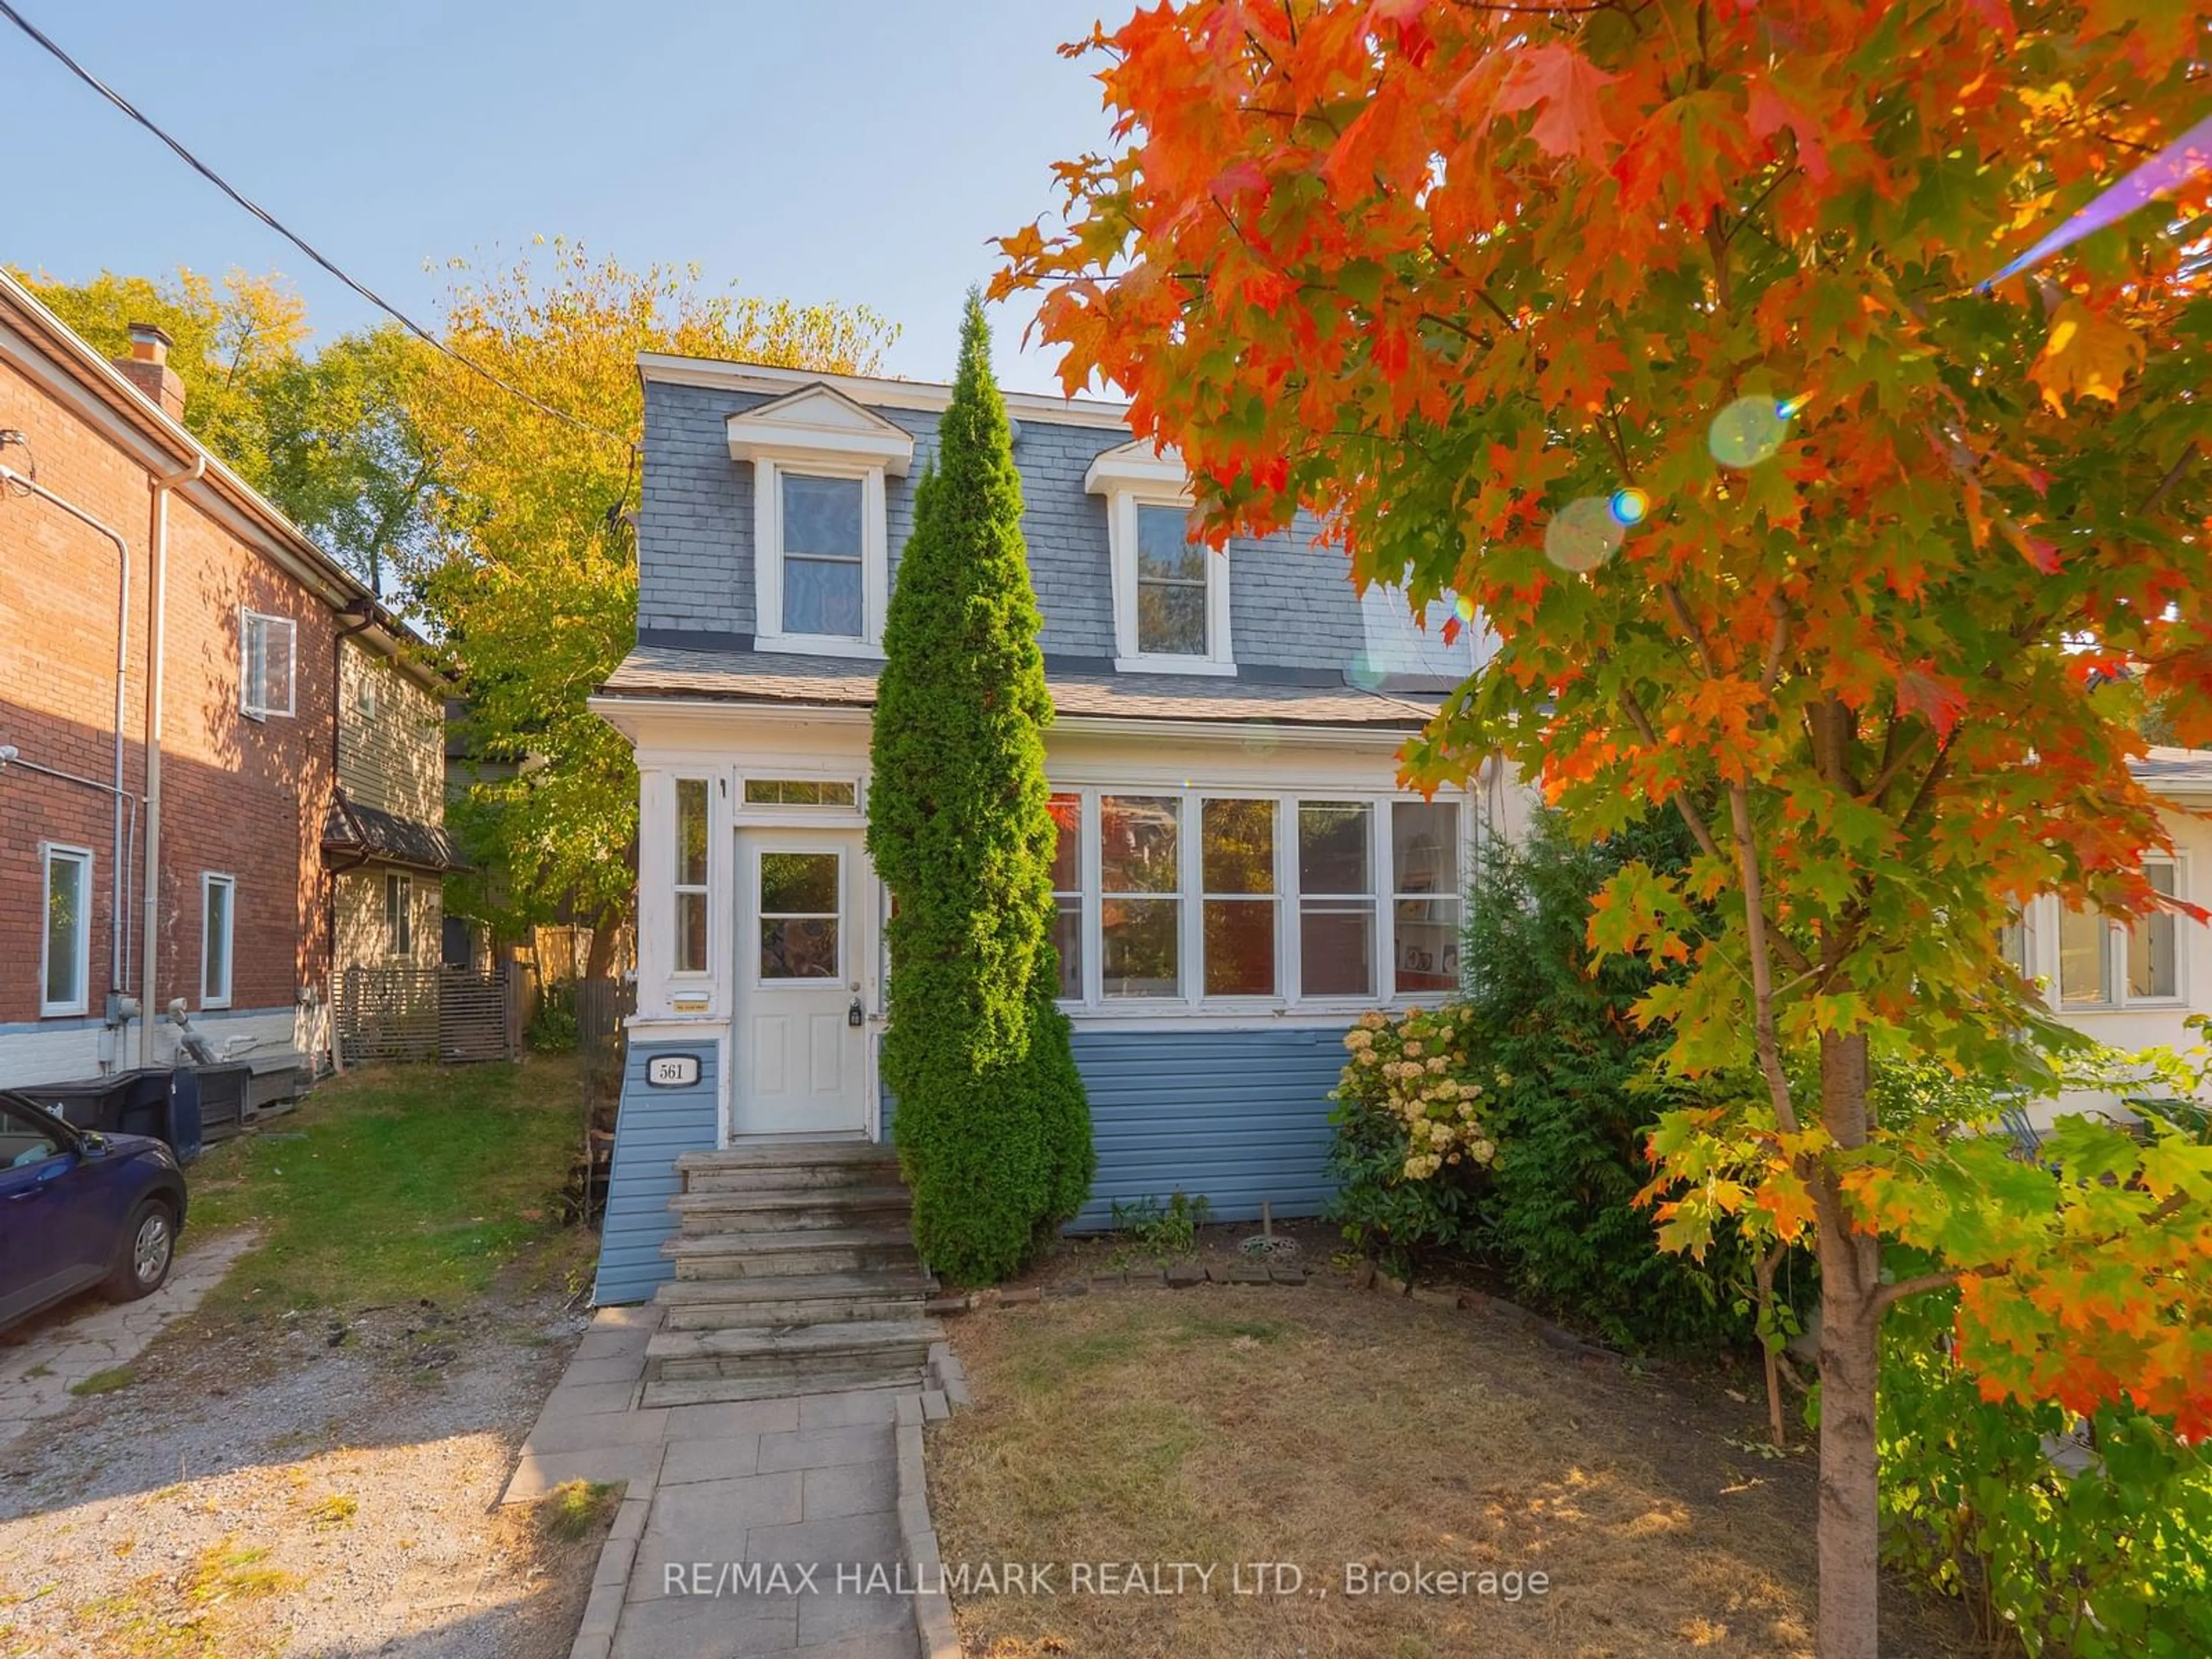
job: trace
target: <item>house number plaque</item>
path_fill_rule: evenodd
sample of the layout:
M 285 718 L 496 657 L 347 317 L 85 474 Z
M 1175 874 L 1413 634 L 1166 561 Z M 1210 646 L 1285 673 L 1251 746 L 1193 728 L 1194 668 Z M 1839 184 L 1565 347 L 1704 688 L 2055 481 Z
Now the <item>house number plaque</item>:
M 647 1080 L 649 1085 L 656 1087 L 684 1087 L 696 1085 L 701 1077 L 701 1060 L 696 1054 L 650 1056 L 647 1067 Z

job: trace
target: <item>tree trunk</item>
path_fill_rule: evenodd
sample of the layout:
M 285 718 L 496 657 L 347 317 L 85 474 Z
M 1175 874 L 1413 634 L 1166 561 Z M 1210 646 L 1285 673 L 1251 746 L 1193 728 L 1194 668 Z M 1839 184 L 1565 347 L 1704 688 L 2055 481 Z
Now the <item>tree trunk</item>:
M 1820 1214 L 1820 1256 L 1822 1271 L 1820 1435 L 1818 1659 L 1878 1659 L 1878 1469 L 1875 1415 L 1878 1350 L 1879 1241 L 1875 1236 L 1850 1231 L 1835 1182 L 1825 1172 L 1815 1176 Z M 1828 1036 L 1821 1045 L 1822 1120 L 1839 1146 L 1863 1145 L 1868 1126 L 1868 1059 L 1864 1038 Z
M 623 908 L 618 905 L 611 905 L 598 916 L 594 922 L 585 967 L 585 978 L 591 980 L 601 980 L 611 977 L 615 951 L 624 915 Z

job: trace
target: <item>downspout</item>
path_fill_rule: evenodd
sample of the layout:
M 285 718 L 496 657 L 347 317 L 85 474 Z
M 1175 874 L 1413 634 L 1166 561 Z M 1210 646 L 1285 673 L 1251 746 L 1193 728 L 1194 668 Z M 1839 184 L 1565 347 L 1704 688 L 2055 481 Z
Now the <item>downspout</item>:
M 85 510 L 27 477 L 0 465 L 0 489 L 13 489 L 43 500 L 111 541 L 119 559 L 114 706 L 112 719 L 112 817 L 111 850 L 111 912 L 110 990 L 119 994 L 129 988 L 125 958 L 124 812 L 126 796 L 125 787 L 125 747 L 131 557 L 125 537 Z M 9 440 L 0 437 L 0 447 Z
M 144 746 L 146 811 L 143 897 L 143 954 L 142 976 L 141 1066 L 155 1065 L 155 1016 L 159 949 L 159 891 L 161 794 L 161 744 L 165 657 L 165 611 L 167 504 L 170 491 L 204 477 L 208 458 L 200 451 L 188 465 L 174 473 L 150 477 L 149 683 Z

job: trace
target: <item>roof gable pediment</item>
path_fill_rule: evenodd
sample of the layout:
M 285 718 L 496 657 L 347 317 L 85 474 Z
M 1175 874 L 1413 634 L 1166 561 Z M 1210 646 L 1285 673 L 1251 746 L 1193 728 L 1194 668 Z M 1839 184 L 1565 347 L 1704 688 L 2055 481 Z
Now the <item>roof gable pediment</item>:
M 785 457 L 820 459 L 879 465 L 894 476 L 904 476 L 911 466 L 914 437 L 903 428 L 827 385 L 816 382 L 725 419 L 731 458 L 739 461 Z

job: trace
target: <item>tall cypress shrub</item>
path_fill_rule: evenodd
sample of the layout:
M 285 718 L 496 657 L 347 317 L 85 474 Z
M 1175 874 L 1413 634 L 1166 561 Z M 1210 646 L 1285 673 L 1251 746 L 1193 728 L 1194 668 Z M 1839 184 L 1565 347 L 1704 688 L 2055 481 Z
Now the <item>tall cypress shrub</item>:
M 1048 936 L 1054 828 L 1048 809 L 1042 732 L 1052 714 L 1037 638 L 1040 624 L 1021 532 L 1022 495 L 1005 407 L 990 370 L 988 331 L 978 295 L 969 293 L 957 377 L 939 428 L 939 451 L 917 489 L 915 515 L 889 606 L 872 738 L 868 849 L 894 901 L 889 924 L 890 1018 L 881 1062 L 896 1104 L 893 1134 L 913 1198 L 916 1245 L 933 1267 L 961 1283 L 988 1282 L 1009 1275 L 1084 1200 L 1094 1167 L 1088 1116 L 1064 1018 L 1051 1002 L 1058 969 Z

